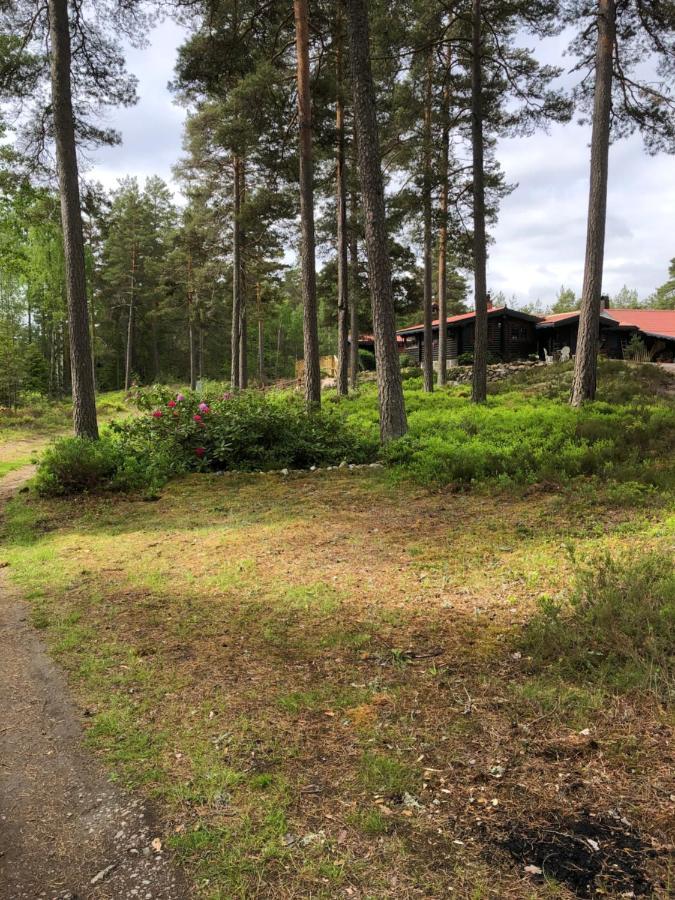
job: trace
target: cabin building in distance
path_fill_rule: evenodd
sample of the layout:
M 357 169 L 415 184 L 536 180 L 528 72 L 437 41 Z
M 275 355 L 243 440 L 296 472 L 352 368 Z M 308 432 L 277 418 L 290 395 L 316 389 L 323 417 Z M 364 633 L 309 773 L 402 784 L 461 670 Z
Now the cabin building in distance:
M 535 357 L 542 359 L 553 357 L 567 346 L 571 355 L 575 355 L 579 322 L 579 312 L 537 316 L 504 306 L 495 307 L 490 304 L 488 308 L 488 354 L 492 361 L 508 362 Z M 675 361 L 675 310 L 625 309 L 609 309 L 604 301 L 600 319 L 598 339 L 600 353 L 610 358 L 670 362 Z M 475 312 L 447 317 L 447 367 L 452 367 L 469 360 L 473 352 Z M 422 365 L 424 358 L 424 324 L 420 323 L 397 330 L 399 353 L 404 354 L 415 364 Z M 432 351 L 435 369 L 438 365 L 439 320 L 435 319 L 432 326 Z

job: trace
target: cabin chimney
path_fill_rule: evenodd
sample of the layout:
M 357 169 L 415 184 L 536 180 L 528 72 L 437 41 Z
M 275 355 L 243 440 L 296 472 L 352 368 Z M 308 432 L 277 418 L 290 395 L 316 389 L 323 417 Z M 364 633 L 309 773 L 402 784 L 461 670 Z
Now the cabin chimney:
M 606 294 L 602 294 L 600 300 L 600 309 L 605 310 L 609 308 L 609 296 Z
M 490 310 L 494 309 L 493 302 L 492 304 L 491 295 L 489 291 L 486 296 L 486 299 L 487 309 Z

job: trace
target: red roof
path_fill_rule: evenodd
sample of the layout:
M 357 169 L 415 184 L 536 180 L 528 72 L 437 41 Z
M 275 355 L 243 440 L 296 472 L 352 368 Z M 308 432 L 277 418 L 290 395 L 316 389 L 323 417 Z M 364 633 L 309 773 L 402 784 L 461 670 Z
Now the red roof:
M 370 334 L 361 334 L 358 338 L 358 343 L 374 343 L 375 341 L 374 335 Z M 399 336 L 397 336 L 397 343 L 402 343 L 403 339 Z M 348 338 L 349 342 L 351 342 L 351 333 Z
M 601 315 L 606 322 L 613 320 L 620 328 L 635 328 L 648 335 L 671 339 L 675 339 L 675 310 L 625 309 L 612 309 L 606 308 L 601 310 Z M 539 324 L 543 326 L 579 317 L 579 310 L 570 312 L 548 315 Z
M 542 324 L 558 322 L 563 321 L 570 318 L 579 316 L 579 310 L 574 311 L 555 314 L 546 315 L 542 320 Z
M 648 335 L 675 339 L 675 310 L 627 309 L 607 309 L 603 311 L 622 327 L 631 327 L 636 328 Z
M 475 315 L 475 310 L 467 313 L 446 318 L 446 324 L 453 324 L 473 318 Z M 424 323 L 408 326 L 398 331 L 397 334 L 404 334 L 409 331 L 415 331 L 424 328 Z M 488 314 L 505 310 L 506 306 L 500 307 L 492 307 L 488 309 Z M 432 328 L 438 326 L 440 320 L 438 319 L 432 321 Z

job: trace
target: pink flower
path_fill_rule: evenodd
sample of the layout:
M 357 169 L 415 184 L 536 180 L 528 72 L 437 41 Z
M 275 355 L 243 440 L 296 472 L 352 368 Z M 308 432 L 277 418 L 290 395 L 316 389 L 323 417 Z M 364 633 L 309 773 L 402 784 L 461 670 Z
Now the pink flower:
M 205 454 L 205 448 L 201 447 L 197 447 L 194 451 L 196 456 L 200 458 L 202 458 Z
M 162 411 L 158 409 L 151 413 L 153 417 L 157 419 L 162 417 L 163 415 Z
M 185 399 L 184 395 L 182 393 L 178 393 L 176 396 L 176 401 L 179 402 L 183 402 Z
M 203 402 L 199 404 L 199 410 L 204 413 L 208 413 L 210 412 L 210 408 L 207 403 Z
M 200 414 L 196 414 L 193 416 L 193 420 L 198 423 L 202 422 L 202 416 L 198 415 Z
M 177 405 L 176 401 L 172 400 L 170 400 L 167 404 L 168 407 L 172 409 Z

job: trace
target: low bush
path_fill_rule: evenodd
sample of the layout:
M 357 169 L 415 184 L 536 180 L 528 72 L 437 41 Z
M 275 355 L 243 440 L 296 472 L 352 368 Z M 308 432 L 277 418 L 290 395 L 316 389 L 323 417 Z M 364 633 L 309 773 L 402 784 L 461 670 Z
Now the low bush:
M 409 381 L 405 385 L 409 432 L 403 440 L 391 443 L 384 451 L 385 459 L 393 465 L 401 466 L 417 481 L 430 485 L 498 479 L 524 483 L 543 481 L 562 482 L 581 475 L 599 475 L 607 479 L 643 481 L 666 487 L 675 477 L 673 459 L 669 449 L 675 442 L 675 412 L 671 407 L 657 405 L 640 407 L 594 403 L 577 410 L 564 403 L 514 392 L 489 398 L 487 404 L 471 405 L 459 391 L 424 394 L 417 382 Z
M 539 611 L 527 626 L 523 648 L 532 659 L 534 667 L 552 670 L 566 678 L 598 681 L 618 690 L 647 689 L 665 701 L 672 700 L 675 683 L 675 562 L 670 555 L 653 553 L 644 555 L 613 558 L 607 555 L 580 563 L 574 588 L 568 600 L 542 599 Z
M 225 393 L 209 402 L 193 392 L 179 393 L 154 387 L 143 394 L 140 405 L 147 407 L 147 396 L 162 403 L 142 416 L 111 424 L 98 443 L 71 438 L 56 442 L 45 454 L 40 462 L 37 487 L 44 494 L 66 494 L 96 489 L 155 490 L 173 475 L 189 471 L 232 470 L 264 470 L 338 464 L 343 461 L 361 463 L 374 460 L 378 453 L 378 441 L 347 422 L 334 404 L 325 404 L 321 409 L 308 411 L 300 397 L 287 393 L 264 394 L 252 391 L 235 394 Z
M 46 450 L 39 461 L 36 485 L 39 492 L 48 495 L 72 494 L 95 489 L 102 484 L 108 484 L 115 475 L 118 464 L 118 457 L 115 449 L 109 440 L 94 441 L 75 437 L 67 437 L 59 440 Z
M 358 354 L 361 368 L 365 371 L 374 371 L 376 367 L 376 361 L 375 354 L 371 351 L 363 349 L 359 349 Z

